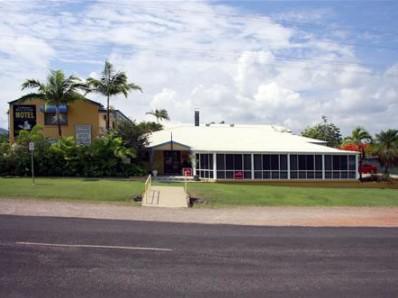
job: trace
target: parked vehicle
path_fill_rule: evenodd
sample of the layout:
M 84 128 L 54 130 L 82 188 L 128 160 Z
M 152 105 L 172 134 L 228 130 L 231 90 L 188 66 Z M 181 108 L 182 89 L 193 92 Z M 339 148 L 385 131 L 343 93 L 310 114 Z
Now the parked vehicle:
M 377 172 L 377 167 L 373 165 L 367 164 L 363 164 L 363 165 L 359 167 L 359 172 L 363 173 L 364 174 L 376 174 Z

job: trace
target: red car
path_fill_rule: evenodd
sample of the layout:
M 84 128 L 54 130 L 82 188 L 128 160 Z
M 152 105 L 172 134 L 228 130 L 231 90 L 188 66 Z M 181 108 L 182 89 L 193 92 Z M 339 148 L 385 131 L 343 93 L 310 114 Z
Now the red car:
M 359 167 L 359 172 L 360 172 L 364 174 L 376 174 L 377 172 L 377 167 L 374 166 L 369 164 L 363 164 L 363 165 Z

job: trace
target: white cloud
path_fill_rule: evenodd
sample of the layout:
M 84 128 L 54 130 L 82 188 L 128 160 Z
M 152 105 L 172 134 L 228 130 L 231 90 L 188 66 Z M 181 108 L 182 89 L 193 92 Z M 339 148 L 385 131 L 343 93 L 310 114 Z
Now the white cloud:
M 166 108 L 174 121 L 192 122 L 193 108 L 200 107 L 202 122 L 214 121 L 272 123 L 289 126 L 296 131 L 320 119 L 321 115 L 327 115 L 347 132 L 354 126 L 359 124 L 374 130 L 398 125 L 396 115 L 398 87 L 398 64 L 381 73 L 361 65 L 352 46 L 342 45 L 330 38 L 318 37 L 311 32 L 298 31 L 286 21 L 292 18 L 297 21 L 308 20 L 319 22 L 331 14 L 329 10 L 290 12 L 273 17 L 241 11 L 225 5 L 203 2 L 177 2 L 172 8 L 168 2 L 139 2 L 121 1 L 117 3 L 107 2 L 88 2 L 79 11 L 71 11 L 66 4 L 49 3 L 25 6 L 18 2 L 0 2 L 3 14 L 9 16 L 0 20 L 0 66 L 2 70 L 0 74 L 0 126 L 6 126 L 6 102 L 21 95 L 19 86 L 25 78 L 44 78 L 50 66 L 64 64 L 70 70 L 89 76 L 97 75 L 102 69 L 101 61 L 108 57 L 114 64 L 116 68 L 127 72 L 131 80 L 143 87 L 144 93 L 133 92 L 126 101 L 123 97 L 112 98 L 112 105 L 122 110 L 129 116 L 136 119 L 146 119 L 145 112 L 157 108 Z M 91 99 L 103 101 L 100 96 L 94 95 Z

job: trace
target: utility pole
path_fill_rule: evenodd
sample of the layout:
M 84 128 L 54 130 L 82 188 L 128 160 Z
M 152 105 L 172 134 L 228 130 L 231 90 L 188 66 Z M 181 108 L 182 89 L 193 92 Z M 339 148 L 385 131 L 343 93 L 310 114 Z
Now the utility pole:
M 35 183 L 34 166 L 34 151 L 35 147 L 33 142 L 29 142 L 29 150 L 31 153 L 31 165 L 32 181 L 33 186 Z

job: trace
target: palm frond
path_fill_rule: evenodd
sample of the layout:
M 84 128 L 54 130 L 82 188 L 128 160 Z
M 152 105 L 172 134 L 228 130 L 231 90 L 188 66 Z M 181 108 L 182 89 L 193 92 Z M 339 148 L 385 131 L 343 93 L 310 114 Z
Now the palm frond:
M 139 86 L 133 83 L 129 83 L 128 85 L 129 89 L 133 90 L 137 90 L 141 92 L 143 92 L 143 89 Z
M 21 88 L 21 90 L 23 90 L 27 88 L 39 88 L 43 86 L 43 85 L 40 81 L 33 79 L 27 79 L 26 81 L 22 83 Z

